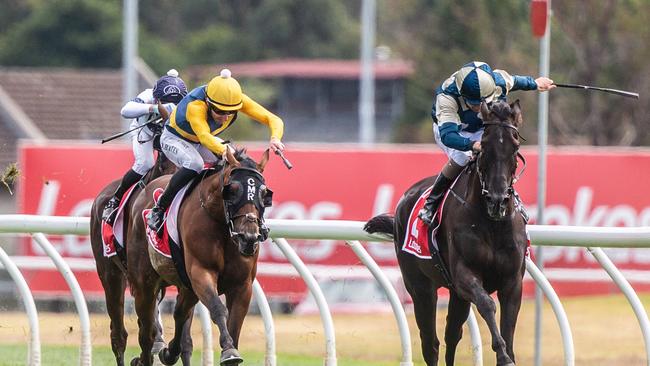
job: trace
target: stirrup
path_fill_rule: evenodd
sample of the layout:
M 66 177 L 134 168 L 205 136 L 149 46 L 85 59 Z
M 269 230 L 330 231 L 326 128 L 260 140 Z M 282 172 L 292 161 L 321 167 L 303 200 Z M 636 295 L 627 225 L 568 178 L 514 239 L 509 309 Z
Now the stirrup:
M 116 197 L 112 197 L 107 203 L 104 208 L 102 212 L 102 220 L 106 222 L 110 225 L 112 225 L 114 220 L 117 213 L 117 210 L 119 206 L 119 199 Z
M 154 206 L 147 217 L 147 226 L 152 230 L 159 234 L 163 226 L 165 218 L 164 216 L 165 214 L 164 210 L 156 206 Z
M 434 211 L 430 211 L 424 207 L 418 212 L 418 217 L 426 224 L 430 226 L 432 225 L 435 217 L 435 215 Z

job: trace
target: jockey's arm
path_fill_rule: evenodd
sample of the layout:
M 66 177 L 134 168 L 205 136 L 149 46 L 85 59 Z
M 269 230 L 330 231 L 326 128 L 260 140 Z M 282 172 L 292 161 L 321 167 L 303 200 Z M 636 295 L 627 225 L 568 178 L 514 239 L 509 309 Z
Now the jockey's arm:
M 474 143 L 471 139 L 461 136 L 458 132 L 459 125 L 453 122 L 444 122 L 438 126 L 441 140 L 444 145 L 453 149 L 463 151 L 467 151 L 471 150 Z
M 124 105 L 121 110 L 121 114 L 123 118 L 137 118 L 147 114 L 153 113 L 157 115 L 160 114 L 157 107 L 157 104 L 153 104 L 153 100 L 152 97 L 151 92 L 149 89 L 142 92 L 135 98 L 131 100 Z
M 533 90 L 546 91 L 555 87 L 551 79 L 544 77 L 540 77 L 536 79 L 530 76 L 511 75 L 503 70 L 494 70 L 495 78 L 503 78 L 505 82 L 506 88 L 508 91 L 525 90 Z
M 246 95 L 243 95 L 243 105 L 241 111 L 242 112 L 258 122 L 268 126 L 270 133 L 271 139 L 275 138 L 281 140 L 283 136 L 284 126 L 283 120 L 269 111 Z
M 208 107 L 206 103 L 198 100 L 192 102 L 187 105 L 187 109 L 186 118 L 200 143 L 208 149 L 219 156 L 223 155 L 226 149 L 225 145 L 221 143 L 223 140 L 211 134 L 210 128 L 207 121 Z
M 464 137 L 459 134 L 461 120 L 458 115 L 458 105 L 456 101 L 453 97 L 443 94 L 438 94 L 436 101 L 436 116 L 438 123 L 438 129 L 442 143 L 446 146 L 456 150 L 465 151 L 472 149 L 473 141 L 468 138 Z

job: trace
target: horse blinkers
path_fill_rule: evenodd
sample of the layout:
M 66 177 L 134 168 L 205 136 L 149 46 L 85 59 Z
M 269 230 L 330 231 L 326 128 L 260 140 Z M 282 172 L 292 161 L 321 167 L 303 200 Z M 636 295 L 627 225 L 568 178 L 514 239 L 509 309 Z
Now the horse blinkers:
M 230 175 L 229 182 L 223 185 L 222 192 L 222 197 L 224 202 L 225 216 L 231 239 L 238 245 L 241 254 L 247 256 L 252 256 L 256 252 L 260 242 L 267 239 L 269 230 L 264 224 L 263 218 L 265 207 L 271 207 L 273 192 L 265 186 L 263 176 L 257 171 L 251 168 L 239 167 L 233 169 Z M 235 220 L 242 219 L 244 224 L 250 222 L 255 223 L 256 228 L 255 232 L 245 231 L 237 231 L 243 229 L 243 223 L 238 230 L 235 227 Z M 238 213 L 247 205 L 253 205 L 257 212 Z
M 480 164 L 481 159 L 483 156 L 483 152 L 479 152 L 477 159 L 477 171 L 481 189 L 481 195 L 484 199 L 489 217 L 494 220 L 499 221 L 507 218 L 509 202 L 515 193 L 513 186 L 525 169 L 526 162 L 522 155 L 519 153 L 517 147 L 514 168 L 516 171 L 517 163 L 517 157 L 521 158 L 524 165 L 524 167 L 519 174 L 514 173 L 508 181 L 503 193 L 493 191 L 488 188 L 486 178 L 481 171 Z M 494 125 L 514 130 L 519 137 L 518 129 L 514 126 L 503 123 L 483 123 L 487 125 Z

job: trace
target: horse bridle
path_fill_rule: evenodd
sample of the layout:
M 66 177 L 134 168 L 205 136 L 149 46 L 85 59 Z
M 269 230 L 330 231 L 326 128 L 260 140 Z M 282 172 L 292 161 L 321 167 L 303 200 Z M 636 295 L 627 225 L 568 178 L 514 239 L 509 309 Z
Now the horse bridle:
M 243 218 L 249 222 L 254 222 L 258 225 L 260 233 L 260 241 L 265 241 L 268 237 L 269 230 L 264 224 L 263 217 L 265 208 L 271 206 L 273 192 L 265 186 L 265 181 L 263 175 L 258 171 L 252 168 L 244 167 L 235 167 L 228 173 L 229 179 L 235 172 L 245 172 L 249 174 L 246 185 L 242 185 L 242 190 L 246 190 L 246 192 L 238 192 L 236 200 L 227 199 L 223 198 L 224 206 L 224 214 L 231 237 L 244 236 L 244 234 L 236 231 L 234 227 L 234 221 L 239 218 Z M 260 217 L 251 212 L 243 214 L 236 214 L 239 209 L 249 202 L 254 204 L 258 211 Z M 245 200 L 244 196 L 248 195 L 248 191 L 249 187 L 254 187 L 254 196 L 252 200 Z M 225 188 L 232 182 L 225 182 L 225 171 L 222 177 L 222 199 L 224 195 Z M 265 196 L 260 196 L 261 192 L 265 192 Z M 232 216 L 231 212 L 236 212 Z M 251 174 L 256 178 L 250 177 Z
M 517 157 L 523 162 L 523 166 L 520 172 L 515 174 L 507 189 L 506 194 L 506 199 L 510 198 L 514 192 L 513 186 L 520 178 L 524 172 L 526 168 L 526 160 L 522 154 L 517 150 Z M 489 195 L 489 191 L 486 189 L 486 185 L 481 172 L 480 167 L 479 161 L 482 155 L 480 151 L 477 155 L 476 163 L 476 167 L 481 188 L 481 195 L 484 196 Z M 520 133 L 517 127 L 513 125 L 507 123 L 499 122 L 484 122 L 483 126 L 492 125 L 507 128 L 514 130 L 518 137 L 524 141 L 526 141 Z

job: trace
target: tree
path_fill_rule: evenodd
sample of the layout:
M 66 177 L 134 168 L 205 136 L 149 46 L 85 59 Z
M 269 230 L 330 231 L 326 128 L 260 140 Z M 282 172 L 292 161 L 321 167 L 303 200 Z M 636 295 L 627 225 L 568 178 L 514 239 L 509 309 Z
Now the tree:
M 116 2 L 106 2 L 99 0 L 61 0 L 54 2 L 44 2 L 32 10 L 24 21 L 14 23 L 8 28 L 6 33 L 0 40 L 0 63 L 5 65 L 28 66 L 110 67 L 119 67 L 121 62 L 121 23 L 120 10 Z

